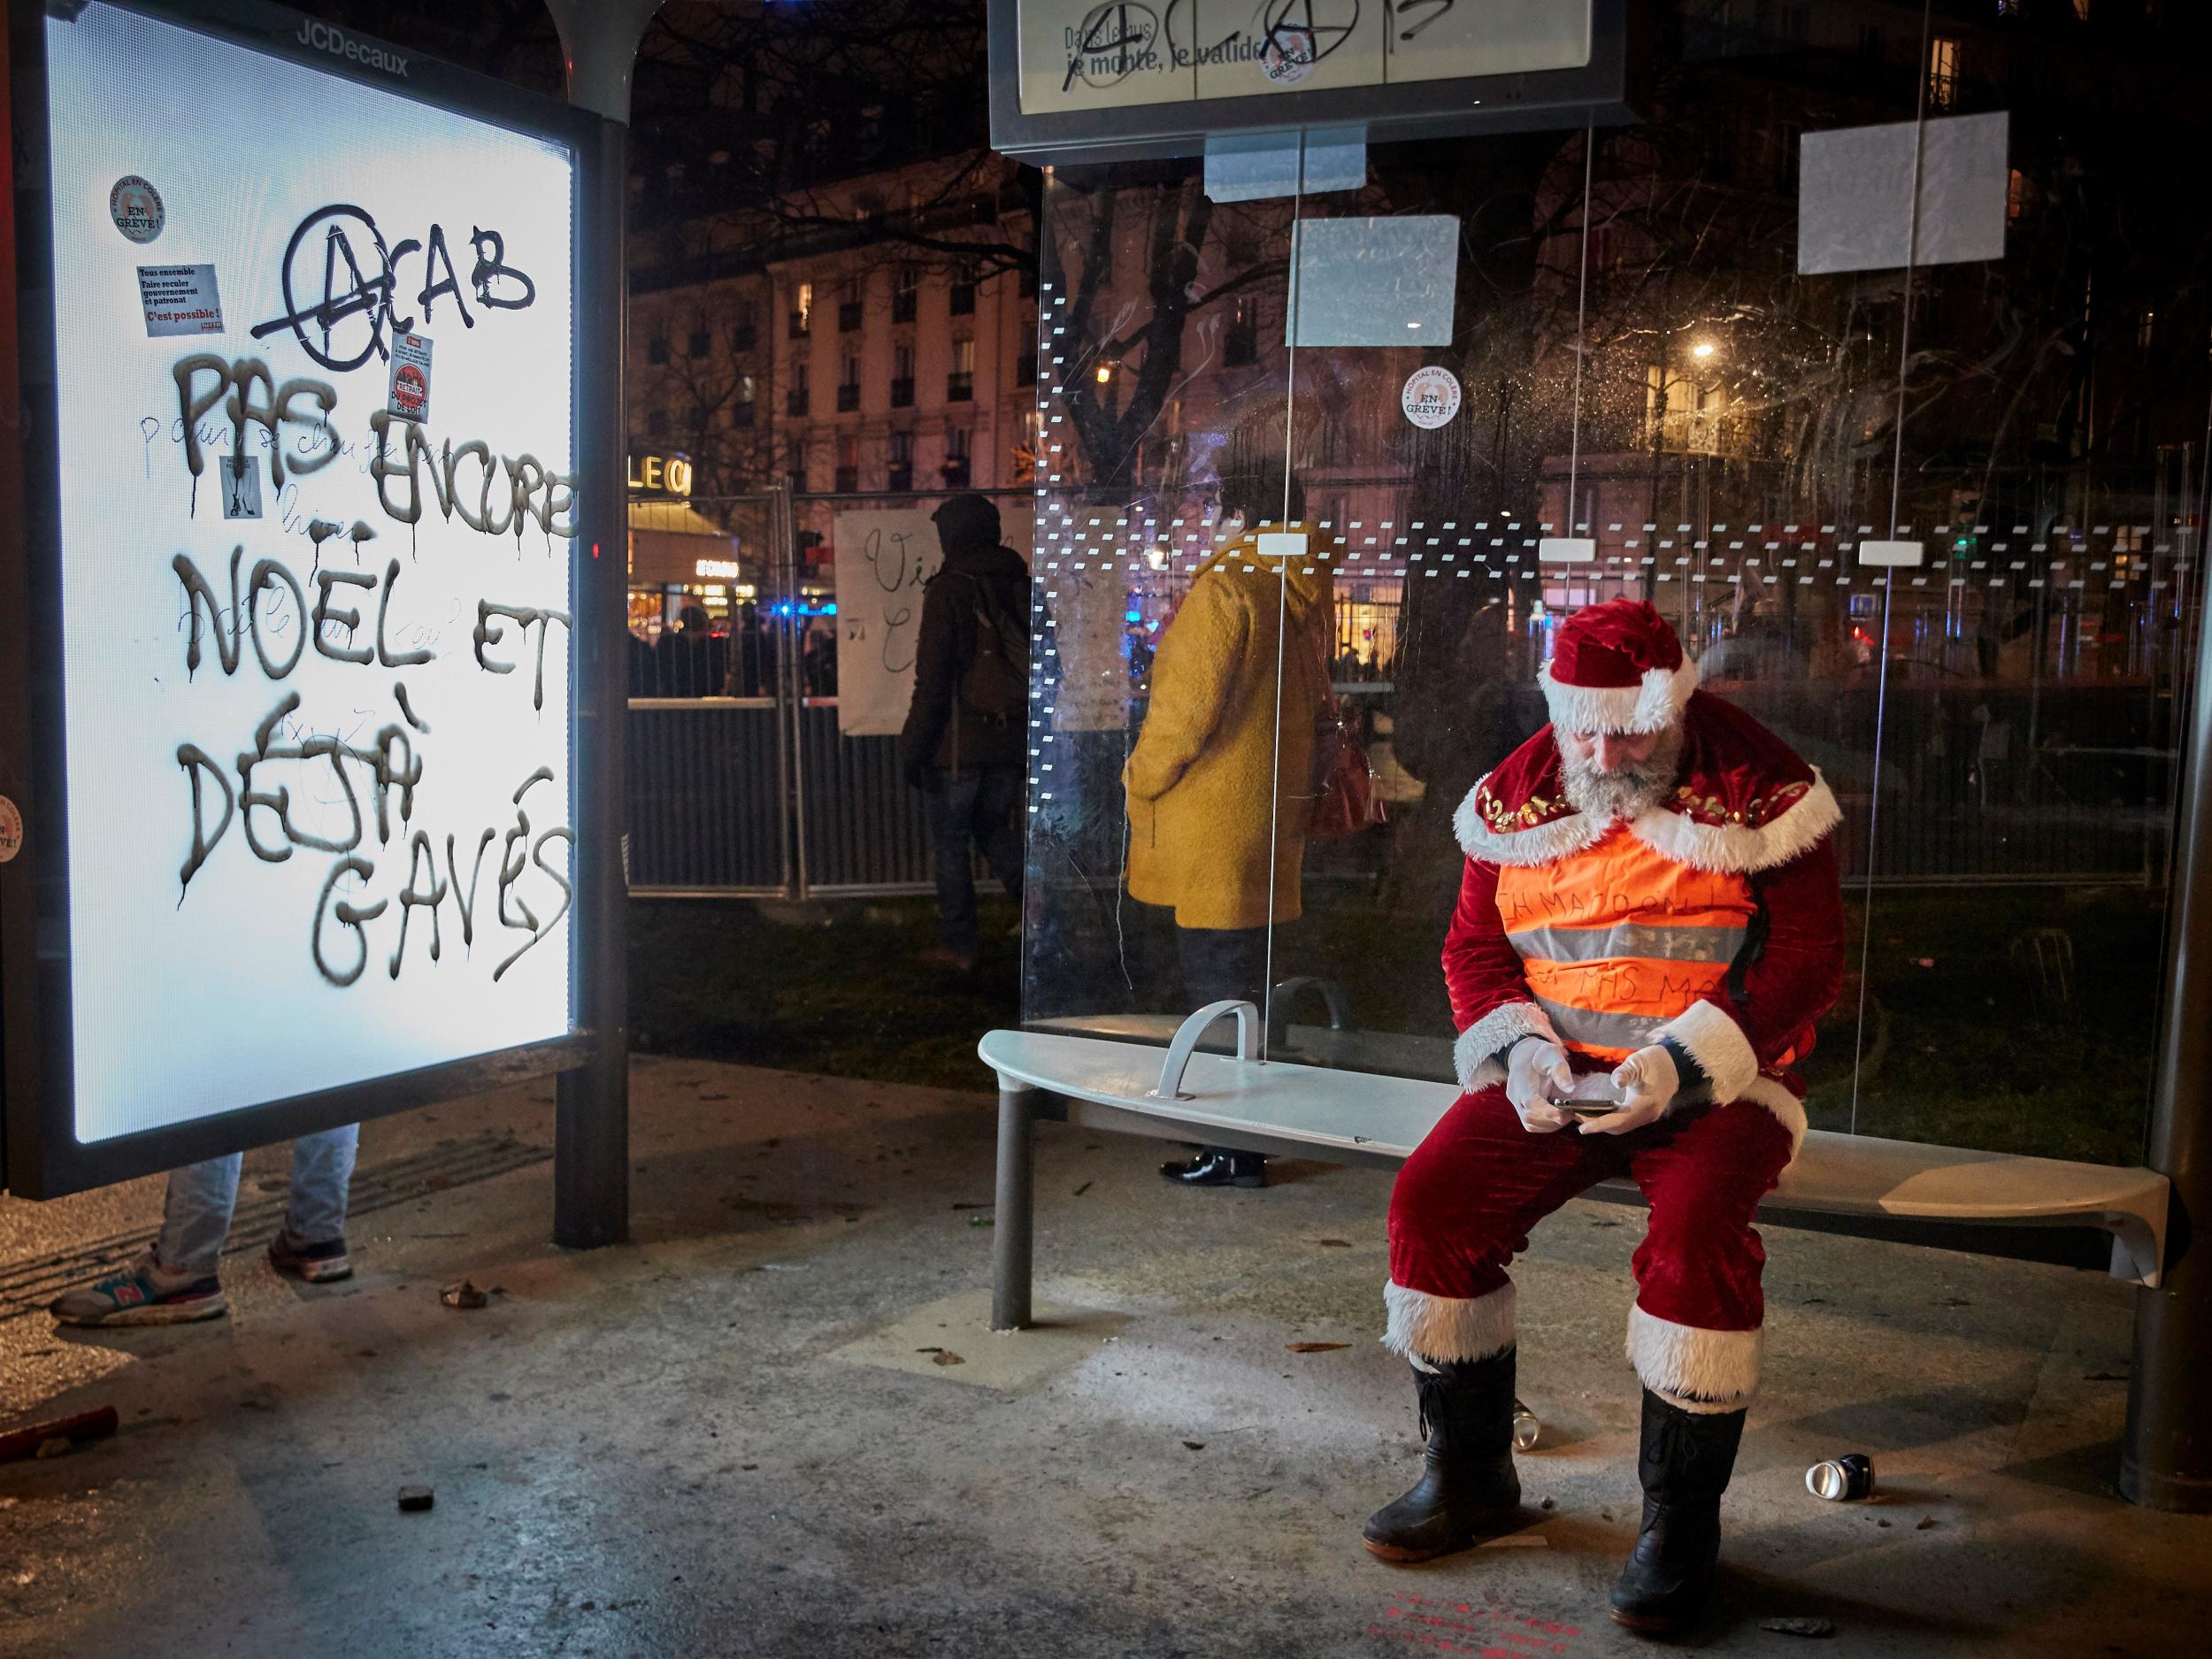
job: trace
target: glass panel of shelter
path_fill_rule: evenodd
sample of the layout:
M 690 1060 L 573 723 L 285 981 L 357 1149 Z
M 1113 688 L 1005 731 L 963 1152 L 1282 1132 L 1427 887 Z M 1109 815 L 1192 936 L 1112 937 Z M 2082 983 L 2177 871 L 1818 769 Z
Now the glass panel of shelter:
M 2140 1161 L 2154 1064 L 2184 695 L 2196 655 L 2208 350 L 2212 327 L 2195 280 L 2206 254 L 2203 227 L 2175 220 L 2161 171 L 2139 159 L 2203 143 L 2203 99 L 2167 65 L 2206 45 L 2208 19 L 2170 12 L 2131 29 L 2107 19 L 2085 56 L 2080 30 L 2004 37 L 1970 32 L 1953 52 L 1940 16 L 1920 44 L 1929 126 L 2004 123 L 2001 178 L 1983 180 L 1995 257 L 1924 267 L 1891 327 L 1909 334 L 1890 350 L 1909 365 L 1894 443 L 1898 536 L 1925 548 L 1923 565 L 1893 570 L 1870 633 L 1884 662 L 1878 809 L 1863 867 L 1870 880 L 1856 961 L 1866 1024 L 1848 1121 L 1858 1132 L 2116 1164 Z M 1924 199 L 1919 235 L 1941 234 L 1977 203 Z
M 764 495 L 690 498 L 685 489 L 663 483 L 664 462 L 655 456 L 647 469 L 633 465 L 639 491 L 628 503 L 628 689 L 632 698 L 764 697 L 774 694 L 772 677 L 761 666 L 768 653 L 757 642 L 774 628 L 780 609 L 791 603 L 774 501 Z M 688 484 L 688 465 L 678 479 Z
M 1262 557 L 1258 537 L 1279 529 L 1286 354 L 1256 350 L 1255 342 L 1281 335 L 1291 203 L 1215 204 L 1191 165 L 1058 168 L 1048 175 L 1041 229 L 1032 735 L 1024 1000 L 1029 1023 L 1165 1040 L 1186 1012 L 1213 999 L 1264 1000 L 1271 897 L 1295 893 L 1295 863 L 1287 848 L 1271 864 L 1277 818 L 1270 809 L 1282 626 L 1305 611 L 1280 563 Z
M 1846 989 L 1803 1070 L 1815 1126 L 2115 1162 L 2138 1156 L 2148 1097 L 2182 683 L 2195 651 L 2194 531 L 2203 489 L 2206 319 L 2184 275 L 2201 251 L 2181 235 L 2124 274 L 2078 251 L 2155 212 L 2156 179 L 2111 157 L 2103 201 L 2080 185 L 2083 143 L 2182 142 L 2193 111 L 2131 103 L 2093 140 L 2018 110 L 2013 81 L 2064 66 L 2065 42 L 1873 34 L 1822 18 L 1782 34 L 1685 17 L 1655 80 L 1653 119 L 1640 127 L 1376 147 L 1360 188 L 1239 205 L 1194 240 L 1118 241 L 1124 317 L 1143 319 L 1166 252 L 1198 251 L 1190 296 L 1228 296 L 1214 335 L 1194 303 L 1174 388 L 1117 485 L 1081 473 L 1124 539 L 1079 545 L 1146 558 L 1137 580 L 1052 595 L 1059 631 L 1093 603 L 1132 622 L 1136 672 L 1121 724 L 1089 764 L 1033 794 L 1031 1019 L 1133 1031 L 1101 1016 L 1192 1006 L 1124 872 L 1130 819 L 1118 772 L 1150 712 L 1141 657 L 1189 577 L 1166 503 L 1202 497 L 1233 433 L 1278 430 L 1332 619 L 1324 657 L 1346 724 L 1363 738 L 1391 821 L 1336 840 L 1307 839 L 1297 803 L 1272 827 L 1299 855 L 1295 899 L 1278 897 L 1268 963 L 1275 1055 L 1388 1072 L 1448 1078 L 1450 1026 L 1436 959 L 1459 873 L 1450 818 L 1473 781 L 1546 718 L 1532 679 L 1563 615 L 1619 594 L 1647 598 L 1675 625 L 1709 688 L 1745 706 L 1822 770 L 1839 799 L 1850 952 Z M 1424 323 L 1442 274 L 1409 249 L 1407 220 L 1452 219 L 1448 339 L 1380 344 L 1340 296 L 1383 292 L 1386 323 Z M 1095 219 L 1069 214 L 1066 172 L 1047 184 L 1046 273 L 1079 260 Z M 1087 171 L 1083 216 L 1107 190 L 1197 189 L 1195 162 L 1171 188 L 1159 166 Z M 1063 277 L 1045 296 L 1042 352 L 1062 351 L 1071 296 Z M 1317 316 L 1301 323 L 1286 206 L 1294 210 Z M 2000 206 L 1988 197 L 1988 131 L 1943 124 L 1999 114 Z M 2131 340 L 2089 309 L 2091 286 L 2120 296 Z M 1279 720 L 1294 733 L 1309 714 L 1286 669 Z M 1048 705 L 1039 741 L 1081 749 Z M 1886 541 L 1919 543 L 1919 565 L 1881 564 Z M 1589 543 L 1557 563 L 1542 557 L 1548 537 Z

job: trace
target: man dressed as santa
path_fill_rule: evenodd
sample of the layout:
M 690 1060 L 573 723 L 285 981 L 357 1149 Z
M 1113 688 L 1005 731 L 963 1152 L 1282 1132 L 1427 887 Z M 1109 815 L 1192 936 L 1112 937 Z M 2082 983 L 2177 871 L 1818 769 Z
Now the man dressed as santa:
M 1626 1353 L 1643 1386 L 1640 1472 L 1645 1499 L 1637 1544 L 1612 1595 L 1613 1617 L 1633 1629 L 1665 1632 L 1692 1622 L 1710 1593 L 1719 1550 L 1719 1512 L 1759 1372 L 1763 1250 L 1750 1221 L 1806 1133 L 1802 1084 L 1792 1071 L 1840 988 L 1845 949 L 1832 795 L 1816 772 L 1756 721 L 1696 686 L 1678 639 L 1649 603 L 1622 599 L 1583 610 L 1559 628 L 1553 660 L 1540 673 L 1552 722 L 1474 787 L 1455 820 L 1467 863 L 1442 958 L 1456 1025 L 1460 1097 L 1403 1166 L 1390 1206 L 1386 1344 L 1411 1363 L 1426 1442 L 1421 1479 L 1366 1524 L 1366 1548 L 1392 1563 L 1429 1560 L 1510 1526 L 1520 1493 L 1511 1455 L 1517 1296 L 1506 1267 L 1538 1220 L 1600 1180 L 1631 1175 L 1650 1204 L 1646 1236 L 1636 1252 Z

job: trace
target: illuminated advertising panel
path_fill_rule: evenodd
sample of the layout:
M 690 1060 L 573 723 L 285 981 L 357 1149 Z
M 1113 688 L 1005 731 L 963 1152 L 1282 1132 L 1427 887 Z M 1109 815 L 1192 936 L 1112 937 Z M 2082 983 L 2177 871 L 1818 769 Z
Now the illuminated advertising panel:
M 45 497 L 58 541 L 32 589 L 48 602 L 58 682 L 60 800 L 34 817 L 62 842 L 42 849 L 47 890 L 65 870 L 65 902 L 42 902 L 41 969 L 54 980 L 55 933 L 65 942 L 65 1044 L 40 1080 L 50 1094 L 66 1072 L 66 1135 L 81 1149 L 570 1039 L 578 1023 L 572 650 L 581 526 L 576 289 L 580 147 L 554 105 L 538 127 L 455 106 L 410 54 L 289 13 L 263 14 L 263 42 L 98 0 L 43 19 L 44 167 L 50 187 L 52 442 L 25 463 L 33 524 Z

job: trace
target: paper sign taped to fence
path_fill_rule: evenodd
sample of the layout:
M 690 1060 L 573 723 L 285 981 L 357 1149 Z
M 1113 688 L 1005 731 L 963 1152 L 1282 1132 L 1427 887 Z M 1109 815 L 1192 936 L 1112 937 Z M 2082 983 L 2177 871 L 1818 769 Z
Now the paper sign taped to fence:
M 215 267 L 211 264 L 140 265 L 137 272 L 147 336 L 152 337 L 221 334 L 224 327 Z
M 833 524 L 834 576 L 839 631 L 838 685 L 840 732 L 846 736 L 896 735 L 903 726 L 911 694 L 925 584 L 942 562 L 936 529 L 926 512 L 908 509 L 839 513 Z

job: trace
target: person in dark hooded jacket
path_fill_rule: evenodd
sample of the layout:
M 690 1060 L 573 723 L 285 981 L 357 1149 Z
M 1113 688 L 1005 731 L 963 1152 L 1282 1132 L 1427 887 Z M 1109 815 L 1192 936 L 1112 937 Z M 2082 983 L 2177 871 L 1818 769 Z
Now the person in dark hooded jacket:
M 995 505 L 980 494 L 966 493 L 949 498 L 934 514 L 943 563 L 926 585 L 918 638 L 914 687 L 901 741 L 906 781 L 923 791 L 933 848 L 943 944 L 926 959 L 965 972 L 975 964 L 979 936 L 971 848 L 975 848 L 1018 903 L 1024 869 L 1019 820 L 1025 780 L 1026 729 L 1022 692 L 1027 675 L 1028 571 L 1020 555 L 1000 542 L 1000 516 Z

